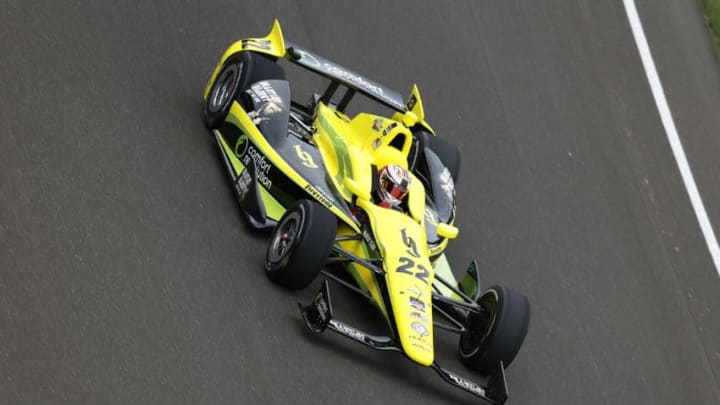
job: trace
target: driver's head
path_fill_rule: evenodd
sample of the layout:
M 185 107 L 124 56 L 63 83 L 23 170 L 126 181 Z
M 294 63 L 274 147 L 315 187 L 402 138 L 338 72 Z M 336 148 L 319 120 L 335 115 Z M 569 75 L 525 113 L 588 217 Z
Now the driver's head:
M 394 164 L 389 164 L 379 170 L 378 178 L 379 184 L 378 191 L 379 201 L 378 205 L 387 208 L 395 208 L 399 207 L 403 199 L 407 194 L 410 181 L 410 176 L 407 170 L 401 166 Z

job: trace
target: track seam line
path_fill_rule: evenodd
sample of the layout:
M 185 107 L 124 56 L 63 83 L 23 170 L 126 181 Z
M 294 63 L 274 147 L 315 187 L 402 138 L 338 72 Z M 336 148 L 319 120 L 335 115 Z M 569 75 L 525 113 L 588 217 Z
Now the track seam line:
M 623 0 L 626 12 L 635 41 L 637 46 L 653 97 L 680 173 L 695 214 L 714 264 L 716 271 L 720 277 L 720 247 L 698 190 L 667 101 L 652 55 L 634 0 Z

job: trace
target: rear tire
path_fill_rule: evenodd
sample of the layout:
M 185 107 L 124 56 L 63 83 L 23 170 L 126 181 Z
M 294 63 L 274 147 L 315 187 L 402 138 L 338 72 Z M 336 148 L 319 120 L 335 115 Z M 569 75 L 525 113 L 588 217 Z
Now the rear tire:
M 261 54 L 248 51 L 243 51 L 229 57 L 221 69 L 212 85 L 204 106 L 204 119 L 206 126 L 210 129 L 217 129 L 224 121 L 234 100 L 251 85 L 261 80 L 285 79 L 284 70 L 271 57 Z
M 242 86 L 247 84 L 241 80 L 247 76 L 247 67 L 245 53 L 232 57 L 227 61 L 216 78 L 207 97 L 204 108 L 204 119 L 206 126 L 210 129 L 217 129 L 225 119 L 230 109 L 232 103 Z
M 430 134 L 427 138 L 427 145 L 440 159 L 448 169 L 453 179 L 453 181 L 456 185 L 459 176 L 460 168 L 460 153 L 458 147 L 449 143 L 442 138 L 431 135 Z
M 459 346 L 459 355 L 464 364 L 471 369 L 484 373 L 489 373 L 495 370 L 501 361 L 505 367 L 510 365 L 520 349 L 527 333 L 529 322 L 530 312 L 528 300 L 524 295 L 507 288 L 499 286 L 494 286 L 489 288 L 479 297 L 477 302 L 485 310 L 481 313 L 471 313 L 468 317 L 467 324 L 468 332 L 460 337 Z
M 287 210 L 273 232 L 267 248 L 265 264 L 265 274 L 274 282 L 292 290 L 302 289 L 311 283 L 322 269 L 326 262 L 334 242 L 337 231 L 337 220 L 334 214 L 325 207 L 314 201 L 306 200 L 301 200 Z

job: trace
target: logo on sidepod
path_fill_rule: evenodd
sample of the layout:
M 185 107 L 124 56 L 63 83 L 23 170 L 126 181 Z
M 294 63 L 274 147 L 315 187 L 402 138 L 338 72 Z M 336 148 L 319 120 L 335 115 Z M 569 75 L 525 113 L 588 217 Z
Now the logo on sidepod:
M 266 157 L 259 152 L 250 142 L 247 135 L 243 134 L 238 139 L 235 150 L 236 156 L 241 159 L 243 163 L 246 167 L 250 165 L 251 161 L 254 164 L 257 181 L 267 189 L 272 188 L 272 182 L 269 177 L 269 175 L 272 165 L 266 161 Z
M 235 148 L 235 153 L 238 158 L 240 158 L 244 156 L 247 151 L 249 144 L 248 136 L 245 134 L 243 134 L 238 137 Z

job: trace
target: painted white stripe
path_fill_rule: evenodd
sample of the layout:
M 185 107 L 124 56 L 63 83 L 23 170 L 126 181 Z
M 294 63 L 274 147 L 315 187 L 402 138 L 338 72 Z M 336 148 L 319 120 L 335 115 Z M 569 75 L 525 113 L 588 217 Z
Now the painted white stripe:
M 688 193 L 697 219 L 714 263 L 716 270 L 720 276 L 720 248 L 694 179 L 678 133 L 667 102 L 665 94 L 654 63 L 650 49 L 637 10 L 634 0 L 623 0 L 625 8 L 634 37 L 660 117 L 671 147 L 686 189 Z

